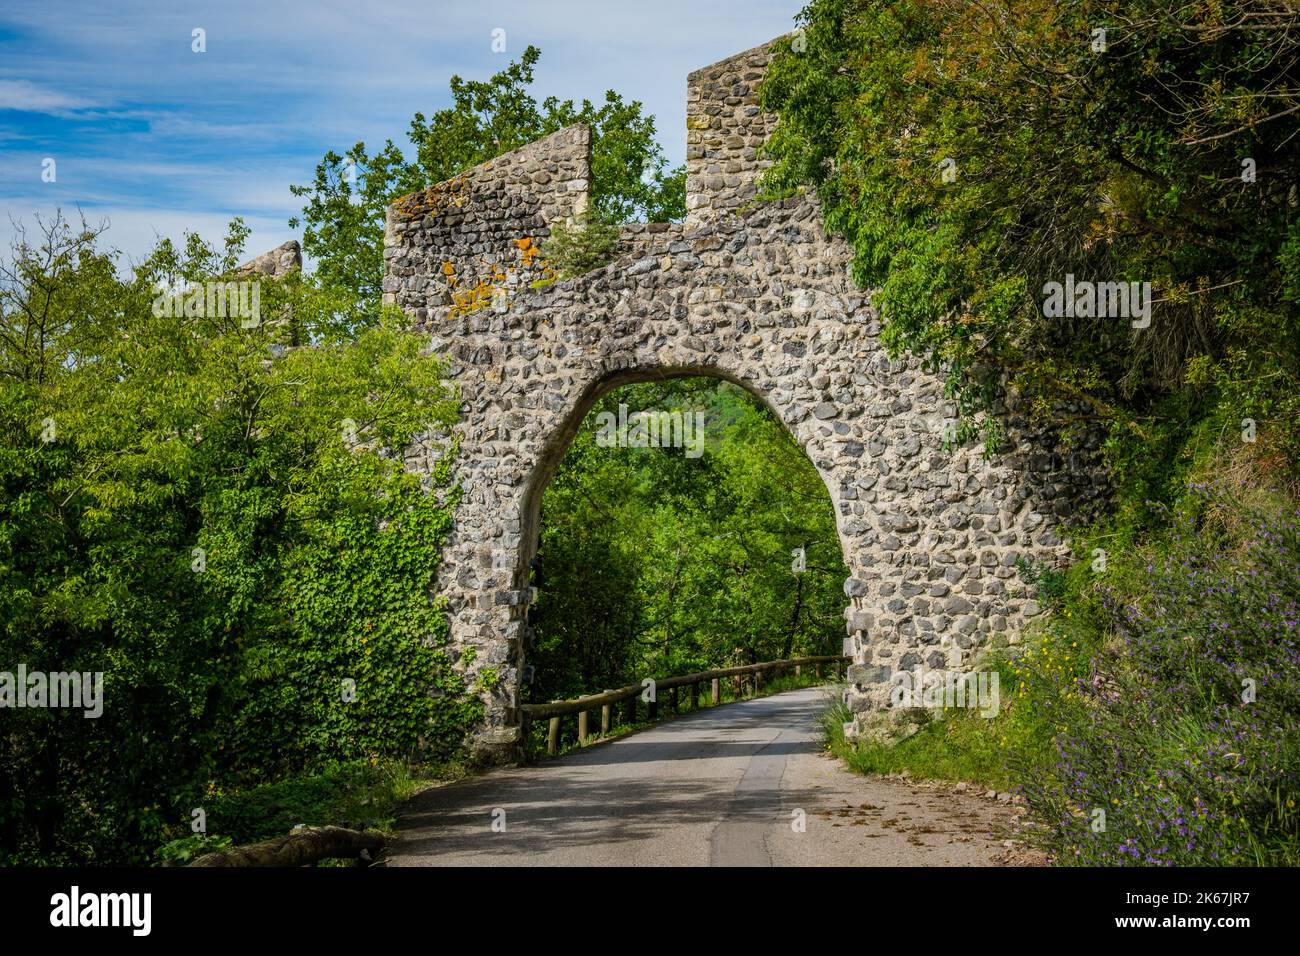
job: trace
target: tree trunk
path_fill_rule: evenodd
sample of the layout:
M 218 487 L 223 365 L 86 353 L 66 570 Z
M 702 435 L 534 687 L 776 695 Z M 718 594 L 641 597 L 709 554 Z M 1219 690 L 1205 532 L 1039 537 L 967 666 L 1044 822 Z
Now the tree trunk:
M 793 644 L 797 631 L 802 606 L 803 590 L 803 574 L 796 574 L 796 588 L 795 601 L 789 631 L 785 640 L 781 659 L 786 660 L 790 658 L 793 648 Z
M 381 850 L 385 842 L 384 835 L 374 831 L 361 832 L 338 827 L 329 826 L 317 828 L 305 828 L 293 831 L 287 836 L 241 847 L 234 847 L 202 856 L 192 862 L 189 866 L 202 867 L 292 867 L 308 865 L 323 859 L 338 857 L 359 857 L 370 859 Z

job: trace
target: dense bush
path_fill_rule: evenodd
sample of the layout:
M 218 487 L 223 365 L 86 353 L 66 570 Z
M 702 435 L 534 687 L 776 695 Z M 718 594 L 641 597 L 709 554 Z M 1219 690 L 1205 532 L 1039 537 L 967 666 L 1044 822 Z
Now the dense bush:
M 422 341 L 386 320 L 347 343 L 331 340 L 331 308 L 302 277 L 262 281 L 258 326 L 235 317 L 158 315 L 155 282 L 231 278 L 243 233 L 237 228 L 220 254 L 193 237 L 180 252 L 165 241 L 129 280 L 118 277 L 113 256 L 98 249 L 96 233 L 56 223 L 0 271 L 0 671 L 104 672 L 103 715 L 89 720 L 77 709 L 5 709 L 0 720 L 0 859 L 12 862 L 126 862 L 143 860 L 210 795 L 339 759 L 367 760 L 451 751 L 478 708 L 445 656 L 447 624 L 428 595 L 449 518 L 445 470 L 426 488 L 384 449 L 402 448 L 414 434 L 455 417 L 438 361 L 421 354 Z
M 1056 761 L 1048 773 L 1025 774 L 1025 790 L 1032 807 L 1050 827 L 1048 843 L 1062 861 L 1086 864 L 1217 865 L 1296 865 L 1300 857 L 1300 635 L 1300 535 L 1294 510 L 1244 505 L 1224 495 L 1202 492 L 1196 505 L 1175 516 L 1167 547 L 1145 567 L 1149 580 L 1140 594 L 1129 596 L 1110 588 L 1100 590 L 1100 604 L 1109 618 L 1111 639 L 1093 654 L 1075 652 L 1073 665 L 1055 668 L 1030 660 L 1023 668 L 1032 704 L 1055 730 Z
M 950 0 L 811 0 L 794 35 L 781 43 L 761 96 L 780 119 L 770 143 L 769 194 L 813 186 L 823 202 L 825 223 L 853 246 L 855 279 L 876 291 L 886 345 L 924 358 L 947 375 L 962 418 L 959 439 L 982 436 L 993 453 L 1002 435 L 995 402 L 1011 394 L 1038 424 L 1058 428 L 1067 441 L 1100 439 L 1113 491 L 1111 511 L 1092 526 L 1071 529 L 1079 560 L 1069 568 L 1021 567 L 1051 614 L 1008 663 L 1014 676 L 996 721 L 946 714 L 891 752 L 859 747 L 851 756 L 859 765 L 1021 784 L 1058 860 L 1134 864 L 1295 861 L 1297 567 L 1293 515 L 1262 519 L 1251 505 L 1187 496 L 1187 482 L 1215 474 L 1272 491 L 1287 513 L 1300 491 L 1300 138 L 1295 137 L 1300 12 L 1266 0 L 1172 5 L 1156 0 L 1015 0 L 998 6 Z M 1047 283 L 1080 280 L 1151 283 L 1150 318 L 1085 309 L 1069 318 L 1046 308 Z M 1241 680 L 1257 681 L 1257 700 L 1243 705 Z M 990 769 L 1015 752 L 1013 776 Z M 1107 570 L 1094 567 L 1095 547 L 1110 554 Z M 1106 829 L 1092 830 L 1094 810 L 1106 812 Z
M 1285 458 L 1300 459 L 1300 204 L 1300 137 L 1295 137 L 1300 12 L 1261 0 L 1175 5 L 1159 0 L 1020 0 L 992 5 L 953 0 L 813 0 L 801 14 L 801 29 L 783 44 L 762 89 L 763 104 L 780 116 L 769 146 L 773 191 L 813 185 L 824 202 L 826 223 L 853 245 L 855 278 L 876 293 L 888 346 L 924 357 L 946 370 L 963 412 L 962 439 L 981 433 L 996 447 L 1001 425 L 988 411 L 1009 377 L 1040 420 L 1107 435 L 1111 462 L 1127 464 L 1218 405 L 1236 424 L 1250 417 Z M 1044 306 L 1046 283 L 1082 280 L 1151 282 L 1150 325 L 1138 328 L 1120 314 L 1052 316 Z

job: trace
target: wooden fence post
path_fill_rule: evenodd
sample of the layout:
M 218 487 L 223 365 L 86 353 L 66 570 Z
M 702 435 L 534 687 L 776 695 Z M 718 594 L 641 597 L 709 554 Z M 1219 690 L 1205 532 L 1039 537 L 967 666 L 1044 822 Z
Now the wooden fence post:
M 612 721 L 612 705 L 607 703 L 602 706 L 601 715 L 601 735 L 609 735 Z
M 675 686 L 671 688 L 671 695 L 670 700 L 672 713 L 676 715 L 679 711 L 679 686 Z
M 721 702 L 721 679 L 714 677 L 711 682 L 710 692 L 711 698 L 711 705 L 716 706 Z
M 756 696 L 761 692 L 763 681 L 763 673 L 761 669 L 759 669 L 754 672 L 754 692 Z
M 558 715 L 550 718 L 548 726 L 548 734 L 547 751 L 548 755 L 555 755 L 558 748 L 558 742 L 561 718 Z
M 580 746 L 585 746 L 587 741 L 588 733 L 588 711 L 583 710 L 578 712 L 578 738 Z

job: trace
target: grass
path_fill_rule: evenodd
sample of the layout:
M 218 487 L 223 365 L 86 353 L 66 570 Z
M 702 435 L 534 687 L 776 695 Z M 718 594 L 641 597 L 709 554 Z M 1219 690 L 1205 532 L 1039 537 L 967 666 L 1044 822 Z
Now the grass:
M 164 844 L 156 853 L 160 864 L 184 864 L 203 854 L 234 844 L 246 844 L 285 835 L 298 825 L 317 826 L 331 825 L 353 829 L 392 832 L 398 807 L 431 782 L 457 777 L 465 771 L 458 765 L 415 767 L 399 760 L 355 761 L 333 764 L 318 771 L 244 789 L 213 793 L 205 803 L 207 833 L 189 834 Z
M 908 772 L 913 778 L 969 782 L 1000 790 L 1010 789 L 1014 781 L 1007 763 L 1006 754 L 998 741 L 1000 729 L 997 725 L 1000 718 L 982 718 L 966 713 L 933 719 L 913 736 L 893 746 L 865 741 L 851 742 L 845 739 L 842 726 L 852 715 L 841 701 L 834 701 L 823 717 L 828 749 L 850 769 L 861 774 L 884 774 Z
M 1018 681 L 1016 667 L 1007 657 L 990 658 L 988 668 L 998 673 L 1001 705 L 996 717 L 981 717 L 976 709 L 951 709 L 931 711 L 930 719 L 913 736 L 892 745 L 865 740 L 847 741 L 842 726 L 853 717 L 841 699 L 832 700 L 820 718 L 828 750 L 852 771 L 864 774 L 908 773 L 912 778 L 969 783 L 996 790 L 1012 790 L 1017 784 L 1017 774 L 1011 763 L 1011 753 L 1034 754 L 1045 760 L 1050 733 L 1029 711 L 1017 689 Z

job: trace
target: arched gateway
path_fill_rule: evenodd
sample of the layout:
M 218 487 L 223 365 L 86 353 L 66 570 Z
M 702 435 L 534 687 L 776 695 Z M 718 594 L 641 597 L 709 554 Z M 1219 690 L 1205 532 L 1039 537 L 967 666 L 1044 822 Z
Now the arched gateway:
M 846 566 L 846 622 L 855 662 L 849 671 L 848 699 L 859 732 L 888 704 L 890 674 L 899 669 L 960 666 L 982 644 L 1014 635 L 1040 609 L 1014 569 L 1017 559 L 1056 563 L 1066 552 L 1053 527 L 1094 485 L 1089 469 L 1065 466 L 1050 436 L 1030 436 L 1009 420 L 1011 451 L 988 463 L 977 448 L 943 450 L 945 430 L 955 419 L 939 380 L 910 359 L 891 361 L 880 343 L 878 315 L 848 277 L 849 249 L 824 233 L 815 200 L 804 196 L 771 203 L 754 203 L 759 147 L 775 120 L 758 109 L 756 89 L 770 55 L 765 45 L 697 71 L 688 78 L 687 222 L 623 226 L 618 261 L 573 280 L 550 283 L 537 244 L 554 224 L 582 211 L 588 197 L 591 140 L 585 126 L 570 127 L 393 204 L 387 215 L 385 300 L 403 307 L 448 360 L 462 397 L 456 470 L 464 492 L 437 585 L 449 604 L 453 647 L 470 677 L 489 667 L 501 678 L 485 695 L 486 719 L 477 747 L 507 757 L 518 743 L 517 694 L 541 494 L 583 417 L 600 395 L 619 384 L 664 375 L 705 374 L 737 382 L 762 397 L 806 451 L 832 495 Z M 408 450 L 408 467 L 431 471 L 436 444 L 431 441 Z

